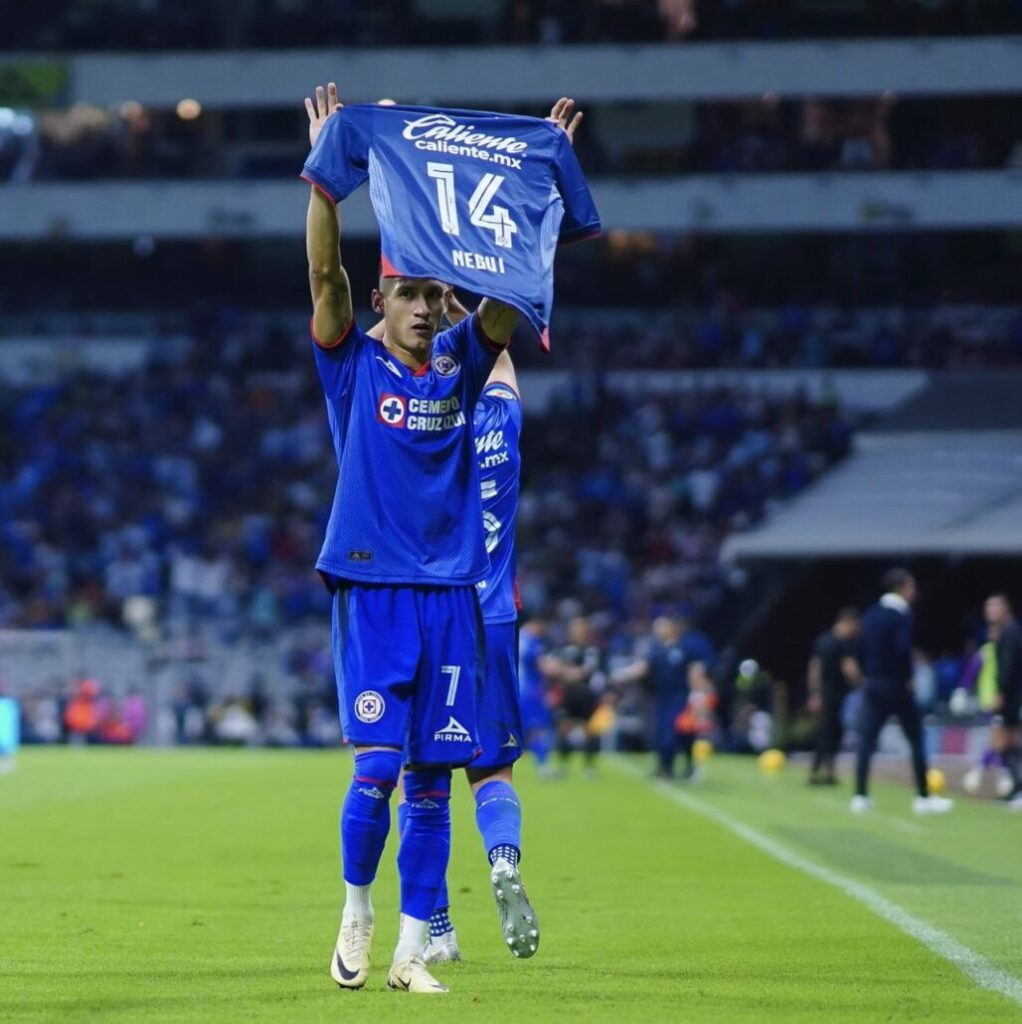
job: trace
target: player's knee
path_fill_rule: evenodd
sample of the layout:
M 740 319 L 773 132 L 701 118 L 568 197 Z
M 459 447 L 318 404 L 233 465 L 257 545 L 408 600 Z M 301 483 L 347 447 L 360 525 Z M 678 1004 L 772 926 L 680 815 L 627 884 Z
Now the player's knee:
M 409 820 L 421 825 L 432 826 L 443 826 L 449 822 L 452 772 L 449 768 L 419 767 L 406 770 L 404 777 L 404 792 Z
M 509 785 L 513 784 L 513 765 L 491 768 L 474 768 L 470 767 L 466 769 L 466 775 L 473 793 L 477 793 L 484 786 L 491 782 L 503 782 Z
M 397 786 L 402 764 L 402 756 L 400 750 L 376 749 L 368 752 L 356 752 L 352 791 L 366 798 L 366 807 L 381 815 L 387 813 L 390 797 Z

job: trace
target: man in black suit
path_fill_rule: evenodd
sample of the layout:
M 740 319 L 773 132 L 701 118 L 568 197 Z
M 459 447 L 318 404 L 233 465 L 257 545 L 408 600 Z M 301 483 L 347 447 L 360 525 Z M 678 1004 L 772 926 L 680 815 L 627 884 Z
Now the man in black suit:
M 861 646 L 864 683 L 856 777 L 856 792 L 851 804 L 853 813 L 865 813 L 873 808 L 868 793 L 870 764 L 882 726 L 891 715 L 895 715 L 911 748 L 913 770 L 918 794 L 911 805 L 916 814 L 945 813 L 953 807 L 953 800 L 929 794 L 921 717 L 912 691 L 914 618 L 912 608 L 917 596 L 917 584 L 911 573 L 903 569 L 891 569 L 885 574 L 883 582 L 885 592 L 878 602 L 867 611 L 863 617 Z
M 851 687 L 859 685 L 861 678 L 859 663 L 858 640 L 860 629 L 860 616 L 855 608 L 844 608 L 838 614 L 832 627 L 819 635 L 815 641 L 808 671 L 809 709 L 818 716 L 816 750 L 810 771 L 809 782 L 816 785 L 835 785 L 837 781 L 834 768 L 835 759 L 840 750 L 843 733 L 842 712 L 845 699 Z

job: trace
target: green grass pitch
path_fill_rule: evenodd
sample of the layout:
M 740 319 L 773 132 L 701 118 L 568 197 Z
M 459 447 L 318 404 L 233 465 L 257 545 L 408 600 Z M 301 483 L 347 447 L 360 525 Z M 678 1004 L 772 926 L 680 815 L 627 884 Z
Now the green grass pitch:
M 519 772 L 526 815 L 524 875 L 543 924 L 542 949 L 532 961 L 514 961 L 502 946 L 466 785 L 456 779 L 451 890 L 465 963 L 436 969 L 453 991 L 448 997 L 417 997 L 386 991 L 385 976 L 397 926 L 393 834 L 376 887 L 377 924 L 373 974 L 365 991 L 341 993 L 328 978 L 328 962 L 338 922 L 337 810 L 351 769 L 347 753 L 65 749 L 25 751 L 17 773 L 0 779 L 0 1021 L 107 1022 L 488 1022 L 789 1022 L 944 1021 L 958 1023 L 1022 1020 L 1022 1005 L 978 985 L 955 966 L 829 883 L 783 863 L 643 778 L 647 761 L 607 760 L 600 780 L 540 781 L 528 763 Z M 715 757 L 703 782 L 685 792 L 808 862 L 856 881 L 984 958 L 1010 980 L 1022 978 L 1022 819 L 992 805 L 966 802 L 944 820 L 911 818 L 908 791 L 892 784 L 877 787 L 878 814 L 866 820 L 849 816 L 846 792 L 808 790 L 800 770 L 765 779 L 752 761 Z

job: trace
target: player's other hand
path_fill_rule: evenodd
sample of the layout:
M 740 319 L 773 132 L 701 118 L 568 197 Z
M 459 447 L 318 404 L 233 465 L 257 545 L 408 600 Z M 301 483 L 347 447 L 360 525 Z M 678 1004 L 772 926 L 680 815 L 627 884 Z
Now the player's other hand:
M 569 140 L 573 145 L 575 133 L 584 116 L 581 111 L 574 113 L 575 102 L 572 98 L 561 97 L 553 106 L 547 120 L 557 125 L 567 133 Z
M 460 301 L 455 294 L 453 288 L 448 287 L 445 292 L 444 298 L 445 314 L 453 326 L 470 316 L 470 312 Z
M 329 117 L 343 106 L 339 101 L 336 83 L 330 82 L 325 89 L 321 86 L 317 86 L 315 92 L 315 102 L 307 96 L 305 100 L 305 106 L 309 120 L 309 135 L 310 147 L 314 146 L 324 125 Z

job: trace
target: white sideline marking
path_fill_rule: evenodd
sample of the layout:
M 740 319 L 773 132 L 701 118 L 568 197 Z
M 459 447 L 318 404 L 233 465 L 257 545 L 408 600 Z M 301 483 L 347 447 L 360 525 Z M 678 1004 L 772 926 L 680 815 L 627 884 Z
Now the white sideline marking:
M 1022 1005 L 1022 981 L 998 967 L 948 934 L 920 919 L 864 884 L 814 862 L 791 850 L 703 800 L 655 781 L 652 788 L 693 812 L 713 821 L 780 862 L 815 878 L 839 890 L 920 943 L 932 952 L 952 963 L 979 986 L 998 993 Z M 620 759 L 614 759 L 613 763 L 626 773 L 636 778 L 643 777 L 632 765 Z

